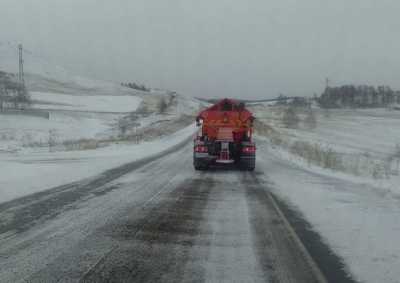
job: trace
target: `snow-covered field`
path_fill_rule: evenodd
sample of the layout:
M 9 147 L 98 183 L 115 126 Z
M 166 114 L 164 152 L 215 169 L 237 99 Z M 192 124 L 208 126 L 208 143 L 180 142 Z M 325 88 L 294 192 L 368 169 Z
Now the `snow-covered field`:
M 52 139 L 59 141 L 99 138 L 106 134 L 111 127 L 116 117 L 109 115 L 103 115 L 91 113 L 72 113 L 52 112 L 49 120 L 39 117 L 19 115 L 1 115 L 0 124 L 0 152 L 19 152 L 30 151 L 39 149 L 41 150 L 50 143 Z
M 192 124 L 194 120 L 187 115 L 194 115 L 202 104 L 197 100 L 164 90 L 145 92 L 123 87 L 119 83 L 86 78 L 72 74 L 65 69 L 57 66 L 39 56 L 26 52 L 25 57 L 25 82 L 32 99 L 32 109 L 49 113 L 49 119 L 21 113 L 0 113 L 0 203 L 42 190 L 92 176 L 119 165 L 159 153 L 188 138 L 194 131 Z M 10 43 L 0 42 L 0 70 L 10 72 L 17 72 L 15 61 L 18 57 L 16 46 Z M 158 107 L 162 99 L 169 105 L 161 114 Z
M 139 144 L 133 144 L 129 143 L 117 144 L 94 150 L 59 152 L 35 152 L 19 154 L 0 154 L 0 166 L 1 170 L 0 181 L 0 202 L 8 201 L 15 198 L 86 178 L 97 175 L 108 169 L 130 162 L 160 153 L 187 139 L 193 135 L 196 130 L 193 124 L 183 129 L 168 136 L 152 141 Z
M 193 119 L 182 115 L 192 114 L 201 106 L 195 101 L 178 95 L 166 112 L 161 114 L 157 112 L 157 103 L 166 93 L 151 94 L 147 96 L 119 95 L 79 95 L 78 92 L 73 94 L 31 92 L 35 102 L 34 109 L 47 109 L 50 113 L 50 119 L 24 115 L 0 115 L 0 203 L 22 196 L 99 174 L 105 170 L 161 152 L 181 142 L 194 134 Z M 127 121 L 135 126 L 127 125 L 126 136 L 140 130 L 140 140 L 121 137 L 120 128 L 120 121 Z M 144 113 L 134 112 L 144 103 L 148 111 Z M 72 144 L 72 149 L 65 149 L 65 144 Z M 97 142 L 101 142 L 105 144 L 98 147 Z M 75 142 L 79 145 L 76 150 Z
M 316 110 L 317 120 L 317 126 L 313 131 L 299 129 L 293 132 L 294 136 L 304 139 L 330 145 L 340 152 L 357 153 L 363 153 L 367 152 L 372 155 L 379 157 L 385 157 L 390 154 L 395 150 L 395 146 L 400 143 L 400 129 L 399 125 L 400 117 L 400 111 L 392 111 L 383 108 L 379 109 L 372 109 L 358 110 L 352 109 L 332 110 L 326 115 L 323 110 Z
M 179 124 L 188 125 L 191 121 L 182 124 L 182 115 L 193 115 L 201 106 L 200 102 L 194 99 L 162 90 L 147 92 L 139 91 L 123 87 L 117 83 L 99 81 L 75 76 L 71 76 L 56 69 L 52 78 L 45 77 L 41 74 L 27 74 L 26 83 L 33 102 L 31 107 L 37 111 L 49 113 L 49 119 L 28 114 L 22 115 L 10 115 L 10 113 L 0 113 L 0 152 L 27 152 L 41 150 L 52 145 L 53 149 L 61 150 L 67 143 L 69 148 L 83 140 L 107 141 L 124 139 L 123 135 L 134 135 L 139 128 L 143 129 L 147 127 L 165 129 L 171 129 L 171 127 L 163 127 L 163 124 L 173 124 L 175 120 L 179 120 Z M 167 101 L 168 106 L 163 113 L 159 113 L 159 105 L 161 100 Z M 140 139 L 147 138 L 141 134 Z M 152 138 L 156 134 L 152 133 Z
M 368 151 L 371 154 L 383 156 L 391 153 L 396 145 L 400 143 L 400 129 L 398 125 L 400 117 L 400 111 L 386 109 L 382 108 L 374 109 L 335 109 L 325 110 L 317 108 L 313 110 L 316 116 L 317 122 L 315 129 L 309 129 L 300 123 L 298 129 L 287 129 L 282 124 L 282 108 L 278 107 L 254 107 L 256 117 L 268 123 L 291 139 L 302 139 L 329 145 L 341 152 L 364 152 Z M 299 116 L 303 119 L 304 115 L 300 112 Z
M 35 102 L 32 108 L 41 109 L 61 110 L 78 111 L 103 112 L 129 112 L 136 111 L 142 101 L 141 97 L 122 95 L 107 95 L 72 95 L 57 93 L 35 92 L 30 92 L 31 97 Z
M 400 248 L 398 241 L 400 234 L 400 179 L 395 165 L 391 167 L 388 174 L 373 176 L 368 172 L 358 172 L 358 170 L 337 170 L 318 166 L 291 151 L 291 144 L 300 141 L 323 148 L 331 149 L 346 162 L 358 161 L 358 168 L 367 171 L 372 167 L 383 164 L 394 154 L 396 147 L 400 142 L 400 112 L 383 109 L 355 110 L 331 110 L 327 113 L 319 109 L 314 109 L 317 119 L 317 128 L 309 129 L 300 123 L 298 130 L 283 128 L 281 121 L 281 110 L 273 107 L 257 107 L 256 116 L 273 127 L 281 139 L 282 145 L 277 144 L 268 138 L 259 136 L 258 168 L 264 168 L 266 181 L 273 184 L 274 192 L 301 213 L 329 245 L 342 259 L 355 279 L 361 282 L 399 282 Z
M 384 109 L 331 109 L 328 113 L 321 109 L 313 109 L 317 121 L 315 129 L 310 129 L 301 122 L 297 129 L 288 129 L 282 125 L 282 109 L 278 107 L 256 107 L 255 111 L 258 119 L 273 127 L 282 144 L 276 146 L 275 153 L 287 160 L 314 171 L 320 171 L 360 183 L 367 183 L 375 186 L 384 193 L 389 192 L 400 195 L 400 166 L 400 129 L 398 125 L 400 120 L 400 111 Z M 314 166 L 312 158 L 303 158 L 293 153 L 297 150 L 294 145 L 297 142 L 304 142 L 311 148 L 331 153 L 338 160 L 336 168 L 327 168 L 321 171 L 318 166 Z M 304 121 L 304 114 L 299 113 L 299 117 Z

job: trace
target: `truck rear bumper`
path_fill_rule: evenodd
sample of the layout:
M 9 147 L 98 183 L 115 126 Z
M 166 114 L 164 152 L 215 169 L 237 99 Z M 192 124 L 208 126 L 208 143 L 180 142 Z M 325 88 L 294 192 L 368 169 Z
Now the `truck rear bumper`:
M 218 156 L 209 155 L 208 153 L 199 153 L 195 152 L 193 156 L 193 163 L 195 167 L 207 167 L 214 164 L 231 164 L 235 163 L 235 160 L 220 160 L 219 161 Z M 251 154 L 247 155 L 242 155 L 238 161 L 239 161 L 238 165 L 243 168 L 248 169 L 253 169 L 255 168 L 256 160 L 256 155 L 254 154 Z
M 234 160 L 230 159 L 224 160 L 226 159 L 216 159 L 215 162 L 221 164 L 231 164 L 235 162 Z

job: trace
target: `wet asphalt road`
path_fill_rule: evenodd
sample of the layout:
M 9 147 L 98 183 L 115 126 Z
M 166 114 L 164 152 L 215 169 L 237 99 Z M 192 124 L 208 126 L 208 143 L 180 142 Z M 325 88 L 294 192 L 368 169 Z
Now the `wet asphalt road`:
M 68 185 L 0 205 L 0 282 L 310 282 L 317 282 L 315 275 L 288 231 L 284 222 L 275 209 L 269 196 L 270 185 L 257 178 L 263 171 L 249 172 L 217 169 L 205 172 L 197 172 L 192 169 L 189 144 L 177 151 L 155 159 L 119 168 L 92 179 Z

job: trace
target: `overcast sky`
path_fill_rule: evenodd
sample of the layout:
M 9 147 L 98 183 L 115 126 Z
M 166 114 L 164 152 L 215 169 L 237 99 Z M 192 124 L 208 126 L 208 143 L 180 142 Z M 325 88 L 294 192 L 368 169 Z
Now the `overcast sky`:
M 322 91 L 327 76 L 335 84 L 353 83 L 384 84 L 400 89 L 400 1 L 375 0 L 209 0 L 8 0 L 0 0 L 0 40 L 9 40 L 23 43 L 25 47 L 78 74 L 101 79 L 142 82 L 150 86 L 171 89 L 194 96 L 241 97 L 248 98 L 271 97 L 281 93 L 288 95 L 311 95 Z

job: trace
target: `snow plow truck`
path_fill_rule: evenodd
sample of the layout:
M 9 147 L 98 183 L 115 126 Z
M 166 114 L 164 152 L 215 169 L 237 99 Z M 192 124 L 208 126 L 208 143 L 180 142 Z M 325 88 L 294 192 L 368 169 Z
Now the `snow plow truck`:
M 251 171 L 255 169 L 256 155 L 256 146 L 252 139 L 254 118 L 251 112 L 246 109 L 244 103 L 230 99 L 222 99 L 222 100 L 199 113 L 196 119 L 196 124 L 200 128 L 196 135 L 194 142 L 193 162 L 195 170 L 207 170 L 211 165 L 224 164 L 231 164 L 235 165 L 241 169 Z

